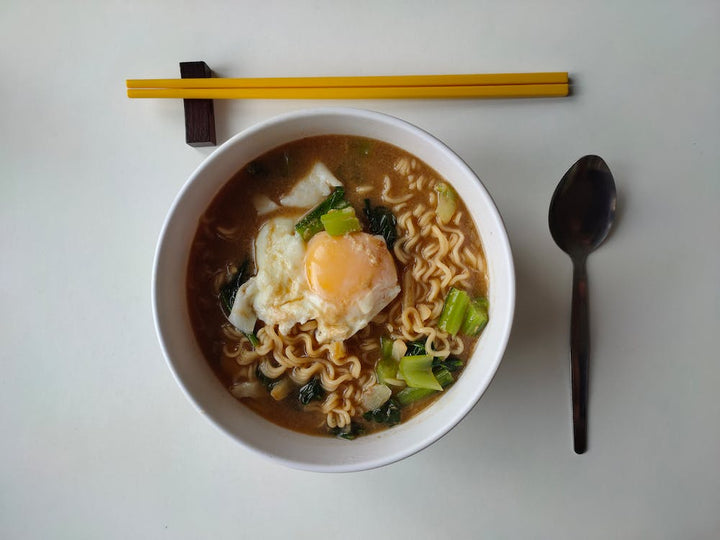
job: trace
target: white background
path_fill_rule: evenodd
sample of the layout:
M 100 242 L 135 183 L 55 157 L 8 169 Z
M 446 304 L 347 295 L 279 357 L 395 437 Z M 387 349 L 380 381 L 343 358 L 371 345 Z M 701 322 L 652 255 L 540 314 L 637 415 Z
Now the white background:
M 716 1 L 565 1 L 487 2 L 289 1 L 183 2 L 176 1 L 44 2 L 1 0 L 0 13 L 0 538 L 583 538 L 717 538 L 720 533 L 720 353 L 720 243 L 720 4 Z M 150 281 L 155 244 L 167 210 L 180 187 L 211 150 L 185 146 L 182 103 L 175 100 L 128 100 L 123 86 L 126 78 L 178 77 L 178 61 L 205 60 L 219 76 L 359 75 L 569 70 L 576 85 L 568 99 L 473 101 L 218 101 L 215 108 L 219 143 L 254 123 L 283 112 L 319 105 L 350 105 L 388 112 L 426 129 L 451 146 L 482 177 L 506 221 L 515 256 L 518 285 L 516 322 L 505 357 L 485 396 L 460 425 L 432 447 L 399 463 L 371 472 L 335 475 L 291 471 L 247 452 L 205 420 L 184 397 L 165 364 L 152 327 Z M 618 217 L 612 236 L 589 260 L 592 354 L 589 452 L 581 457 L 572 453 L 568 347 L 571 265 L 547 231 L 547 207 L 556 183 L 574 160 L 590 152 L 606 158 L 619 190 Z

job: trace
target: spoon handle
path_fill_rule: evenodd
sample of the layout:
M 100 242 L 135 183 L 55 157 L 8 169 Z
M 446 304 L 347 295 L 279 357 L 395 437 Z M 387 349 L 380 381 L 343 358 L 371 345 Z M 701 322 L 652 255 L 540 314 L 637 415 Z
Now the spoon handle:
M 573 287 L 571 317 L 571 341 L 570 345 L 571 359 L 571 374 L 573 421 L 574 451 L 578 454 L 585 453 L 587 446 L 587 412 L 588 400 L 590 340 L 589 329 L 588 298 L 588 290 L 585 258 L 573 259 Z

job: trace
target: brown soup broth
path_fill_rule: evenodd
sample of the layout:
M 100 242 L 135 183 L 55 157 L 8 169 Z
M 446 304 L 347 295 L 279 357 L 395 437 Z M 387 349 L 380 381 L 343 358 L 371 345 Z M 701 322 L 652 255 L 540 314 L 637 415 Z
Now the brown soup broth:
M 442 180 L 434 170 L 399 148 L 383 142 L 350 136 L 331 135 L 305 138 L 275 148 L 246 165 L 221 188 L 201 218 L 191 247 L 187 270 L 187 299 L 192 327 L 198 343 L 207 361 L 224 386 L 228 388 L 239 379 L 242 369 L 235 360 L 223 351 L 236 350 L 238 344 L 230 341 L 222 327 L 229 324 L 222 311 L 217 292 L 219 284 L 227 280 L 230 272 L 246 258 L 252 260 L 255 236 L 268 217 L 257 215 L 252 196 L 259 193 L 277 201 L 320 160 L 345 186 L 345 197 L 353 206 L 362 223 L 364 200 L 368 198 L 373 206 L 390 206 L 381 200 L 385 178 L 389 176 L 393 184 L 393 195 L 410 193 L 400 187 L 408 181 L 395 169 L 399 159 L 413 160 L 415 175 Z M 326 417 L 316 406 L 306 407 L 300 404 L 295 393 L 277 402 L 269 395 L 240 401 L 267 419 L 286 428 L 311 434 L 327 434 Z M 487 280 L 481 244 L 474 224 L 463 202 L 458 199 L 458 209 L 463 216 L 458 225 L 466 235 L 465 243 L 482 262 L 479 269 L 470 269 L 473 295 L 487 295 Z M 363 370 L 373 371 L 380 351 L 367 352 L 360 349 L 357 334 L 345 341 L 347 352 L 361 357 Z M 403 422 L 443 395 L 439 393 L 402 409 Z M 363 337 L 379 338 L 388 335 L 386 325 L 371 322 Z M 463 337 L 464 349 L 457 357 L 467 362 L 478 338 Z M 358 416 L 367 434 L 384 429 L 384 425 L 365 421 Z M 409 209 L 421 203 L 427 206 L 427 194 L 412 196 L 406 204 Z M 405 266 L 394 256 L 401 286 L 404 274 L 412 264 L 412 259 Z M 402 293 L 384 309 L 384 313 L 401 301 Z M 360 186 L 373 186 L 369 193 L 355 191 Z M 280 210 L 271 216 L 282 215 Z M 452 185 L 452 179 L 443 180 Z M 259 321 L 256 330 L 263 324 Z

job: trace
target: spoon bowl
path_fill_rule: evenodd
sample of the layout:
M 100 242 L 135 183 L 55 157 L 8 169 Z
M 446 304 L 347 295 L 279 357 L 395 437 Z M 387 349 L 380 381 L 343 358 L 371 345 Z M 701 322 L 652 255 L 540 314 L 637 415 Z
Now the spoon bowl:
M 601 157 L 589 154 L 580 159 L 568 170 L 559 183 L 552 197 L 549 215 L 549 224 L 551 235 L 558 246 L 571 256 L 586 256 L 600 246 L 607 236 L 614 221 L 616 202 L 616 190 L 614 180 L 609 168 Z
M 587 450 L 587 412 L 589 377 L 589 353 L 590 349 L 586 260 L 588 255 L 600 246 L 607 237 L 614 221 L 616 204 L 616 189 L 613 177 L 607 164 L 599 156 L 588 155 L 579 159 L 565 174 L 554 191 L 550 205 L 548 222 L 551 234 L 557 245 L 570 256 L 573 263 L 573 283 L 570 342 L 571 362 L 574 449 L 580 455 Z

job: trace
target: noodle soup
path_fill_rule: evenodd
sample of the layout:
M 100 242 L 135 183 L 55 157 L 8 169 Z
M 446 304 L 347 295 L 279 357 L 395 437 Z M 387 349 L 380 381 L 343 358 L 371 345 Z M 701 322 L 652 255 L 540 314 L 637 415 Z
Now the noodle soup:
M 205 357 L 220 380 L 237 399 L 270 421 L 293 430 L 315 435 L 334 435 L 349 439 L 390 427 L 407 420 L 450 390 L 461 375 L 487 320 L 487 274 L 482 245 L 472 218 L 450 183 L 417 158 L 382 141 L 349 136 L 329 135 L 298 140 L 274 149 L 246 165 L 218 192 L 201 219 L 190 252 L 187 279 L 187 299 L 193 330 Z

